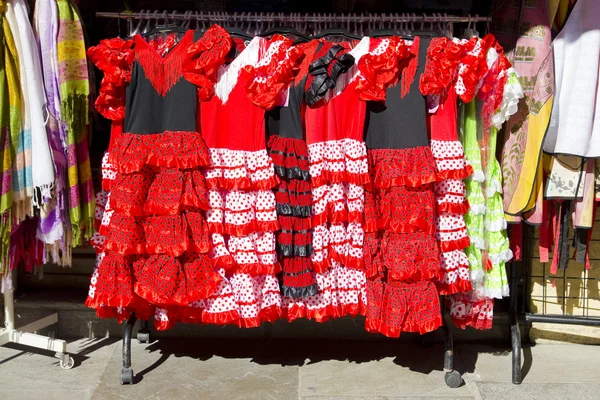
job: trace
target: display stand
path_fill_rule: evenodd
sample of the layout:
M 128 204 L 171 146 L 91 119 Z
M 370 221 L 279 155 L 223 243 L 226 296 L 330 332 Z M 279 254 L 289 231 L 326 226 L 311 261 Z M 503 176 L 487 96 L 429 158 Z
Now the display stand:
M 58 323 L 58 314 L 55 313 L 30 323 L 17 329 L 15 328 L 14 299 L 14 289 L 5 289 L 4 294 L 4 309 L 5 317 L 4 328 L 0 329 L 0 346 L 9 343 L 15 343 L 33 348 L 51 351 L 55 353 L 55 357 L 60 360 L 60 365 L 62 369 L 71 369 L 74 365 L 74 360 L 67 352 L 67 345 L 66 341 L 45 336 L 34 333 L 40 330 Z M 10 279 L 14 280 L 13 270 Z

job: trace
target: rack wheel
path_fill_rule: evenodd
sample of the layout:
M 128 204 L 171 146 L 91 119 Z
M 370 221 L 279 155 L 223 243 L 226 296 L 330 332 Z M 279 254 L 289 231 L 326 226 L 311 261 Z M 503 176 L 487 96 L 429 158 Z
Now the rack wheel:
M 133 383 L 133 370 L 130 368 L 122 368 L 121 373 L 120 382 L 122 385 L 131 384 Z
M 150 343 L 150 334 L 148 331 L 144 332 L 142 331 L 138 331 L 137 336 L 137 342 L 140 344 L 146 344 Z
M 69 370 L 69 369 L 73 368 L 74 364 L 74 360 L 70 355 L 66 354 L 60 361 L 60 367 L 65 370 Z
M 453 388 L 458 388 L 463 384 L 463 380 L 459 372 L 454 370 L 453 371 L 447 372 L 446 371 L 445 377 L 445 381 L 448 387 Z

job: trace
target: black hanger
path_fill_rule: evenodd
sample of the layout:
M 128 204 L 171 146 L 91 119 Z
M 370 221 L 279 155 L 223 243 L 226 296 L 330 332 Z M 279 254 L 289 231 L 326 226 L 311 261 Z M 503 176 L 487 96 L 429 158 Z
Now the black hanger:
M 430 31 L 415 31 L 411 34 L 404 34 L 398 30 L 388 29 L 380 29 L 369 32 L 368 36 L 373 38 L 393 36 L 401 37 L 402 39 L 411 40 L 417 36 L 422 37 L 433 37 L 434 33 Z
M 346 30 L 341 28 L 331 28 L 329 29 L 325 29 L 321 31 L 321 32 L 317 34 L 312 36 L 312 38 L 316 39 L 323 38 L 329 36 L 340 36 L 355 40 L 361 40 L 362 38 L 363 37 L 353 34 Z
M 176 23 L 173 23 L 169 24 L 161 24 L 157 25 L 152 29 L 148 32 L 141 34 L 142 37 L 146 37 L 159 33 L 171 32 L 174 33 L 186 33 L 187 29 L 183 28 L 177 24 Z
M 241 30 L 240 28 L 233 26 L 229 26 L 231 27 L 224 27 L 225 30 L 233 37 L 237 37 L 246 40 L 251 41 L 254 37 Z
M 288 35 L 292 35 L 298 38 L 294 43 L 302 43 L 310 41 L 310 38 L 291 27 L 275 27 L 264 32 L 259 35 L 263 37 L 271 36 L 275 34 Z

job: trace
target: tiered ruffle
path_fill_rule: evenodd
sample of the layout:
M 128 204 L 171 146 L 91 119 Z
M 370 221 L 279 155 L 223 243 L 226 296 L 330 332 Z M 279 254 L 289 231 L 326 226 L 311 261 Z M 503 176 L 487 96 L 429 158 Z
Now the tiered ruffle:
M 201 136 L 191 132 L 168 132 L 164 134 L 139 136 L 130 134 L 123 134 L 116 143 L 109 159 L 119 172 L 110 192 L 110 205 L 114 212 L 106 225 L 105 255 L 99 267 L 94 286 L 94 296 L 87 299 L 86 306 L 106 311 L 106 307 L 116 307 L 148 317 L 155 306 L 183 306 L 209 296 L 222 279 L 213 269 L 213 265 L 207 254 L 209 249 L 208 228 L 200 211 L 203 205 L 207 205 L 204 180 L 198 168 L 208 163 L 208 153 Z M 181 154 L 180 159 L 172 154 Z
M 269 138 L 269 152 L 274 163 L 276 173 L 280 179 L 279 185 L 274 189 L 277 206 L 277 214 L 280 226 L 280 230 L 277 235 L 278 256 L 283 269 L 282 290 L 284 301 L 290 303 L 299 299 L 308 298 L 319 293 L 316 277 L 310 258 L 314 252 L 313 246 L 312 213 L 312 195 L 309 168 L 308 148 L 304 140 L 287 138 L 275 135 Z
M 436 209 L 432 183 L 436 177 L 434 161 L 429 147 L 408 149 L 369 150 L 369 163 L 373 178 L 365 197 L 365 216 L 364 263 L 368 281 L 367 287 L 369 300 L 365 327 L 369 332 L 380 333 L 390 337 L 397 337 L 403 332 L 415 332 L 424 333 L 437 329 L 442 323 L 437 291 L 433 282 L 441 278 L 438 248 L 434 234 Z

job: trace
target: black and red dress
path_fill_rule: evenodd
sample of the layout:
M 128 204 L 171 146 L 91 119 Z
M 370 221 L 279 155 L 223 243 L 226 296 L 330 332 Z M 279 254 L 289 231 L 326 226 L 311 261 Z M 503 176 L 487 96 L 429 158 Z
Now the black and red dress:
M 178 38 L 170 34 L 170 40 L 148 42 L 139 35 L 128 41 L 118 39 L 106 40 L 90 50 L 90 58 L 106 73 L 96 106 L 104 116 L 114 121 L 122 121 L 122 133 L 113 139 L 108 159 L 117 174 L 110 186 L 110 207 L 113 212 L 104 230 L 106 237 L 103 248 L 105 255 L 93 277 L 86 305 L 98 310 L 101 316 L 117 315 L 122 318 L 132 311 L 141 319 L 148 319 L 157 307 L 177 308 L 210 296 L 220 283 L 221 277 L 214 269 L 208 253 L 210 249 L 209 234 L 203 211 L 208 209 L 207 191 L 202 169 L 210 164 L 210 156 L 206 144 L 196 128 L 197 100 L 197 87 L 184 77 L 184 66 L 191 48 L 200 49 L 194 61 L 206 71 L 214 70 L 223 63 L 230 48 L 230 37 L 221 27 L 213 26 L 197 42 L 193 31 L 188 31 Z M 214 74 L 206 73 L 202 90 L 211 92 Z
M 363 78 L 359 83 L 361 98 L 368 101 L 365 133 L 371 177 L 371 184 L 365 194 L 365 258 L 368 294 L 368 308 L 365 325 L 367 331 L 397 338 L 403 332 L 417 332 L 422 334 L 437 329 L 442 323 L 438 293 L 435 283 L 441 276 L 438 243 L 435 236 L 436 207 L 433 186 L 437 178 L 435 161 L 432 154 L 427 133 L 426 102 L 419 90 L 419 77 L 424 69 L 429 39 L 416 37 L 411 43 L 396 37 L 371 39 L 372 53 L 359 63 Z

